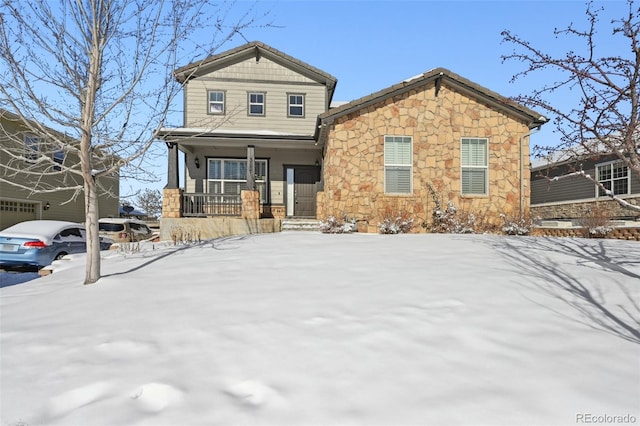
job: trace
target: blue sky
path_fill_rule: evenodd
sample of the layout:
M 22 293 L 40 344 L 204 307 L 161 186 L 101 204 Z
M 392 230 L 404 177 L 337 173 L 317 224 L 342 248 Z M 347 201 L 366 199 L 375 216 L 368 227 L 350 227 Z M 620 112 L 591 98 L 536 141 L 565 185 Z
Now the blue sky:
M 272 28 L 257 27 L 244 32 L 245 39 L 238 36 L 225 45 L 221 51 L 236 47 L 248 41 L 258 40 L 331 74 L 338 79 L 334 100 L 350 101 L 388 87 L 407 78 L 437 67 L 444 67 L 504 96 L 514 96 L 545 84 L 543 79 L 554 77 L 541 75 L 510 83 L 511 77 L 525 65 L 512 62 L 502 63 L 501 56 L 513 51 L 513 46 L 502 43 L 501 31 L 508 29 L 549 53 L 559 54 L 571 50 L 580 51 L 584 45 L 565 38 L 555 39 L 554 28 L 564 28 L 572 22 L 579 28 L 586 28 L 586 3 L 582 1 L 371 1 L 318 1 L 292 0 L 287 1 L 238 1 L 235 6 L 236 12 L 244 12 L 253 6 L 256 14 L 268 13 L 258 24 L 272 23 Z M 619 19 L 629 10 L 625 1 L 594 2 L 606 9 L 601 15 L 601 32 L 606 42 L 599 44 L 597 56 L 626 55 L 625 46 L 610 44 L 611 18 Z M 560 137 L 554 133 L 553 124 L 549 123 L 532 139 L 535 144 L 555 144 Z M 557 101 L 569 106 L 572 98 L 564 96 Z M 160 189 L 166 182 L 162 181 L 156 187 Z M 122 187 L 123 195 L 129 188 Z

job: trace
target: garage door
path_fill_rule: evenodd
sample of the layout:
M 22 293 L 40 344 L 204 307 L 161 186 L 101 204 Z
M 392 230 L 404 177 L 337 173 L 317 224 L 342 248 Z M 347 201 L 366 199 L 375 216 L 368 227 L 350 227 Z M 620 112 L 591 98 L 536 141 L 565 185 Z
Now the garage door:
M 37 219 L 37 211 L 38 205 L 37 203 L 29 202 L 5 200 L 0 200 L 0 230 L 20 222 L 28 220 L 33 220 Z

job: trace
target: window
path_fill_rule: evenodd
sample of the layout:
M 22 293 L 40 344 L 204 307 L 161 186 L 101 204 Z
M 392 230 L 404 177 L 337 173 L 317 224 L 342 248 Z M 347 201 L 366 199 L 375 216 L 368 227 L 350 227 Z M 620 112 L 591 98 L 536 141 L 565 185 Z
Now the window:
M 212 194 L 233 195 L 240 195 L 240 191 L 246 189 L 246 175 L 247 159 L 224 159 L 210 158 L 208 161 L 208 193 Z M 256 187 L 260 194 L 260 201 L 266 204 L 267 200 L 266 184 L 267 180 L 267 160 L 261 160 L 255 159 L 255 175 Z
M 629 194 L 629 182 L 630 176 L 627 167 L 621 162 L 617 161 L 611 163 L 596 165 L 596 172 L 598 181 L 608 190 L 613 192 L 614 195 L 624 195 Z M 601 188 L 597 188 L 597 196 L 607 196 L 606 191 Z
M 385 184 L 385 193 L 408 194 L 412 194 L 412 138 L 401 136 L 385 136 L 384 143 L 384 162 Z
M 209 99 L 208 101 L 209 103 L 208 112 L 211 114 L 225 114 L 225 93 L 222 91 L 209 91 L 208 95 Z
M 289 101 L 288 102 L 288 117 L 304 117 L 304 102 L 305 94 L 289 94 L 288 97 Z
M 482 138 L 463 138 L 461 146 L 462 182 L 461 194 L 487 195 L 487 189 L 488 151 L 487 146 L 489 140 Z
M 25 213 L 36 213 L 36 203 L 25 203 L 17 201 L 0 200 L 0 211 L 16 212 Z
M 248 93 L 248 115 L 257 116 L 265 116 L 265 93 Z
M 38 137 L 31 135 L 26 135 L 24 139 L 25 145 L 24 159 L 29 162 L 34 162 L 38 159 L 39 145 L 40 141 Z
M 53 156 L 53 160 L 55 164 L 52 168 L 57 171 L 63 170 L 62 169 L 61 165 L 63 165 L 65 157 L 65 155 L 64 151 L 54 151 Z

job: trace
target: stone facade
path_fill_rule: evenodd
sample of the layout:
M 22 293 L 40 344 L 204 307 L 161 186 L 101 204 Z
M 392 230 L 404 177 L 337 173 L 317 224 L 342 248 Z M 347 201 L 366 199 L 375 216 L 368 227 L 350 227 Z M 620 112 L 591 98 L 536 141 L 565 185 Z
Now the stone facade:
M 244 219 L 237 217 L 182 218 L 173 218 L 163 217 L 160 221 L 160 235 L 159 239 L 162 241 L 171 241 L 175 239 L 175 234 L 192 241 L 199 241 L 235 235 L 244 235 L 281 232 L 282 226 L 282 221 L 278 219 Z
M 618 203 L 612 200 L 600 200 L 598 201 L 593 201 L 553 203 L 531 206 L 531 216 L 543 219 L 578 219 L 583 217 L 596 205 L 605 210 L 609 218 L 636 218 L 640 217 L 640 212 L 635 211 L 622 208 Z M 640 197 L 635 197 L 631 198 L 625 198 L 625 201 L 636 205 L 640 205 Z
M 242 190 L 241 193 L 242 207 L 242 211 L 241 215 L 242 219 L 260 219 L 260 195 L 258 191 L 254 191 Z
M 286 209 L 284 205 L 270 205 L 261 205 L 261 218 L 269 218 L 284 219 L 286 216 L 286 212 L 285 214 Z
M 162 218 L 178 218 L 182 217 L 182 189 L 163 189 L 162 210 Z
M 363 229 L 374 230 L 388 208 L 408 211 L 417 223 L 430 219 L 434 208 L 434 202 L 427 185 L 432 186 L 444 205 L 451 200 L 459 210 L 481 214 L 490 221 L 497 222 L 500 214 L 515 215 L 520 213 L 521 181 L 520 158 L 524 158 L 524 191 L 523 195 L 524 213 L 528 212 L 530 184 L 528 139 L 524 144 L 522 153 L 520 149 L 521 138 L 529 133 L 528 126 L 470 97 L 444 86 L 436 92 L 433 83 L 388 99 L 337 118 L 329 128 L 323 165 L 324 193 L 318 193 L 318 218 L 324 219 L 329 215 L 347 215 L 366 224 Z M 386 195 L 384 189 L 384 139 L 385 135 L 413 137 L 413 193 L 409 195 Z M 461 139 L 465 137 L 488 138 L 489 157 L 488 170 L 489 177 L 488 196 L 467 196 L 461 194 Z
M 540 227 L 534 229 L 531 234 L 533 236 L 565 237 L 589 237 L 588 231 L 581 227 L 561 228 L 546 228 Z M 640 241 L 640 228 L 626 227 L 614 228 L 606 237 L 608 239 L 618 239 L 636 241 Z

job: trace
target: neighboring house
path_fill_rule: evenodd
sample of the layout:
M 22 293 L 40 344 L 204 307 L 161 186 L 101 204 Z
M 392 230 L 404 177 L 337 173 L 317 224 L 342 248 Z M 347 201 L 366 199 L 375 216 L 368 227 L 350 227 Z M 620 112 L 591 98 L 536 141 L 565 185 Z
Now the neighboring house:
M 480 212 L 495 220 L 502 213 L 513 215 L 529 211 L 529 131 L 547 122 L 544 117 L 445 69 L 435 69 L 368 96 L 330 109 L 337 79 L 326 73 L 259 42 L 252 42 L 179 69 L 174 74 L 185 85 L 184 127 L 160 129 L 159 135 L 169 146 L 168 182 L 163 198 L 163 218 L 243 214 L 241 192 L 247 185 L 247 167 L 255 163 L 255 186 L 259 194 L 259 217 L 325 218 L 330 215 L 348 215 L 375 228 L 385 207 L 401 208 L 422 219 L 430 218 L 433 198 L 428 189 L 429 184 L 445 202 L 451 200 L 460 208 Z M 178 179 L 178 149 L 185 154 L 185 188 L 180 190 Z
M 596 157 L 579 157 L 551 162 L 544 160 L 539 160 L 532 166 L 531 173 L 532 184 L 531 195 L 531 211 L 533 215 L 542 219 L 578 219 L 588 216 L 590 208 L 596 203 L 607 210 L 609 216 L 613 219 L 625 219 L 640 218 L 640 213 L 622 207 L 608 196 L 598 187 L 584 177 L 577 175 L 555 180 L 550 180 L 580 170 L 596 179 L 620 198 L 633 204 L 640 204 L 640 180 L 637 174 L 624 165 L 616 155 L 608 155 L 604 154 Z
M 36 219 L 63 220 L 75 222 L 85 222 L 84 195 L 81 193 L 73 200 L 73 191 L 62 189 L 81 182 L 78 177 L 71 173 L 64 172 L 61 166 L 80 162 L 76 155 L 61 149 L 57 151 L 45 150 L 46 143 L 33 135 L 26 127 L 21 124 L 16 115 L 8 111 L 0 109 L 0 146 L 12 152 L 10 153 L 0 150 L 0 230 L 19 222 Z M 114 216 L 118 215 L 119 197 L 119 180 L 117 176 L 109 179 L 101 179 L 101 186 L 109 191 L 99 197 L 99 211 L 102 216 Z M 54 161 L 42 165 L 36 160 L 46 152 Z M 36 181 L 40 187 L 46 187 L 54 191 L 41 193 L 27 188 L 36 188 Z

